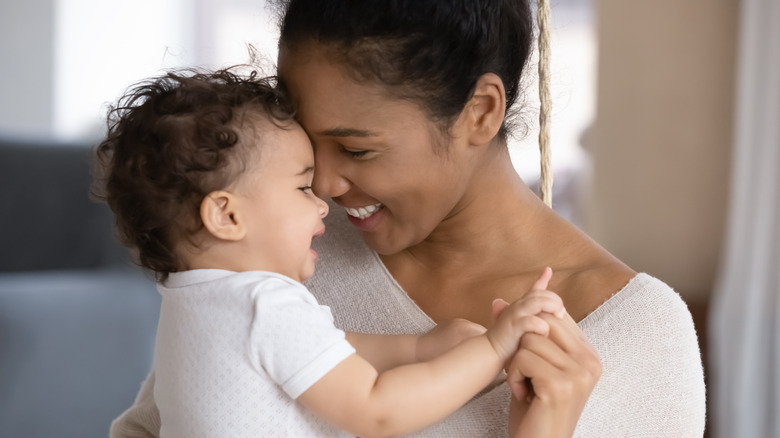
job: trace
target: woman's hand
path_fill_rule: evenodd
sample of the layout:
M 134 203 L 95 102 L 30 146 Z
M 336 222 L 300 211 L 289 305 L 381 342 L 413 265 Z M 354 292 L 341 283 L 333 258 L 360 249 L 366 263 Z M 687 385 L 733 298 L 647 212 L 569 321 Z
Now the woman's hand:
M 602 372 L 601 364 L 596 351 L 588 342 L 573 319 L 567 314 L 562 319 L 548 314 L 542 316 L 551 327 L 547 337 L 529 333 L 522 338 L 519 348 L 507 369 L 507 379 L 513 394 L 510 406 L 510 436 L 517 437 L 571 437 L 587 400 Z

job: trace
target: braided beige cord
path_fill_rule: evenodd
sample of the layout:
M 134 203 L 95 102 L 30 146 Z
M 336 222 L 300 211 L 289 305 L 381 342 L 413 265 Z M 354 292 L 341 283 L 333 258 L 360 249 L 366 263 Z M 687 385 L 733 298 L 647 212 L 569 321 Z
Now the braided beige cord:
M 551 116 L 550 77 L 549 69 L 550 59 L 550 9 L 549 0 L 537 0 L 538 9 L 537 17 L 539 32 L 538 39 L 539 55 L 538 72 L 540 106 L 539 123 L 540 121 L 539 144 L 541 156 L 541 183 L 540 192 L 542 200 L 547 206 L 552 207 L 552 192 L 553 176 L 551 162 L 550 136 L 549 129 Z

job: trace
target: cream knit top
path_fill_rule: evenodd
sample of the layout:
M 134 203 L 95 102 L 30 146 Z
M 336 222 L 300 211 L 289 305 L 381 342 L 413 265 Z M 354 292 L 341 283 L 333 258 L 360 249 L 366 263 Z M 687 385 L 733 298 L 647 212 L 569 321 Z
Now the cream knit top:
M 664 283 L 646 274 L 638 274 L 627 285 L 579 323 L 585 336 L 598 352 L 603 366 L 602 375 L 587 403 L 573 436 L 594 438 L 611 437 L 699 437 L 703 435 L 705 419 L 705 390 L 699 346 L 691 316 L 680 296 Z M 320 258 L 315 275 L 307 284 L 320 303 L 331 307 L 337 327 L 348 331 L 394 334 L 427 332 L 436 325 L 408 296 L 387 271 L 377 254 L 368 248 L 357 231 L 336 209 L 326 220 L 327 233 L 314 243 Z M 502 384 L 480 395 L 441 422 L 412 435 L 416 437 L 505 437 L 507 433 L 508 403 L 510 395 L 507 386 Z M 153 398 L 154 370 L 142 386 L 134 405 L 111 425 L 111 438 L 159 436 L 160 420 Z

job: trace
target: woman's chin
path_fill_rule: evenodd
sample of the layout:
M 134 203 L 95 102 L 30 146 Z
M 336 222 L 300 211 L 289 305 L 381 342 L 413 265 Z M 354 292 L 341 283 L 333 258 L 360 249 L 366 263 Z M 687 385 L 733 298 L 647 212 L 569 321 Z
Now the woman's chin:
M 390 256 L 398 253 L 412 245 L 407 245 L 394 240 L 389 239 L 386 235 L 380 235 L 377 233 L 371 233 L 363 232 L 362 236 L 368 247 L 380 255 L 385 256 Z

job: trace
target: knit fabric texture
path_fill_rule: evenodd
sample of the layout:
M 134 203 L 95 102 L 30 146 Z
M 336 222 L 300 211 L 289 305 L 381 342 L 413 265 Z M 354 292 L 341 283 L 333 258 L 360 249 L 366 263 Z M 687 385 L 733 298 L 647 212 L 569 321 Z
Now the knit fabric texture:
M 703 435 L 705 419 L 705 389 L 700 351 L 691 315 L 681 297 L 665 283 L 642 272 L 634 277 L 627 285 L 579 323 L 584 335 L 597 351 L 602 362 L 603 373 L 588 401 L 573 436 L 593 438 L 614 437 L 646 437 L 661 438 L 699 437 Z M 409 297 L 387 271 L 376 253 L 366 246 L 358 231 L 351 226 L 337 207 L 331 206 L 332 213 L 326 218 L 327 233 L 314 244 L 320 258 L 315 275 L 306 284 L 320 304 L 330 306 L 336 326 L 347 331 L 389 334 L 424 333 L 436 325 Z M 507 386 L 502 384 L 485 391 L 447 418 L 410 436 L 419 438 L 470 437 L 494 438 L 507 436 L 510 393 Z M 154 377 L 153 371 L 142 387 L 134 404 L 112 424 L 111 437 L 155 437 L 159 435 L 160 422 L 152 392 Z

